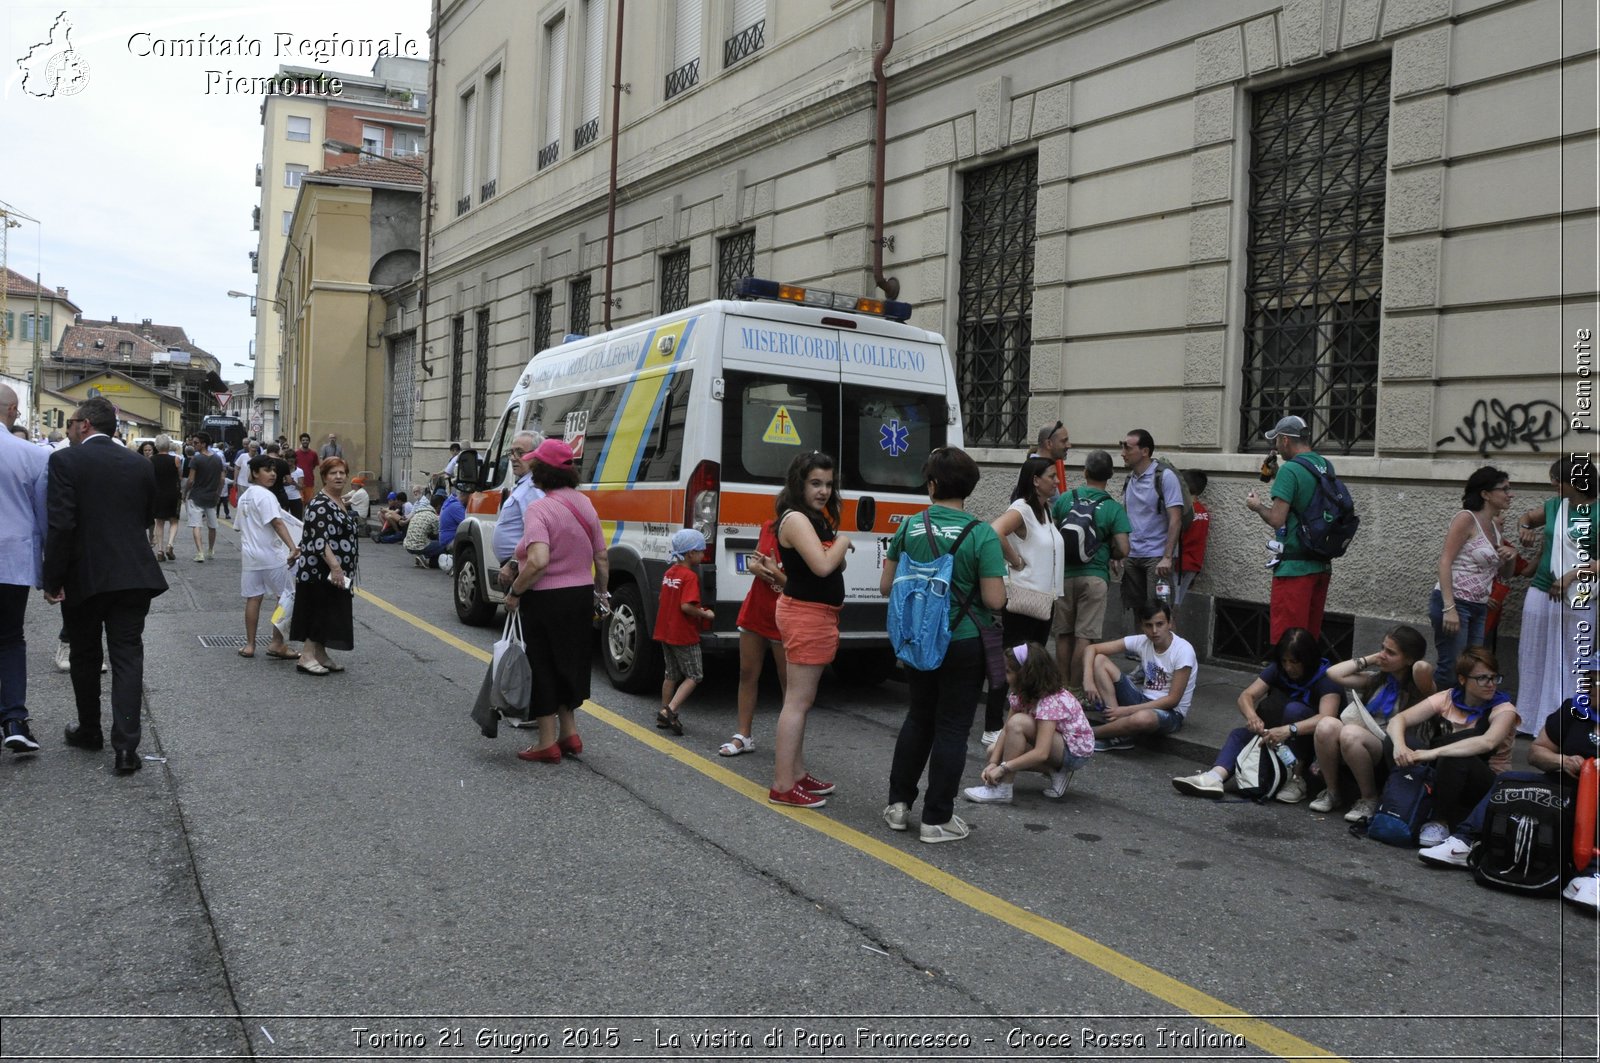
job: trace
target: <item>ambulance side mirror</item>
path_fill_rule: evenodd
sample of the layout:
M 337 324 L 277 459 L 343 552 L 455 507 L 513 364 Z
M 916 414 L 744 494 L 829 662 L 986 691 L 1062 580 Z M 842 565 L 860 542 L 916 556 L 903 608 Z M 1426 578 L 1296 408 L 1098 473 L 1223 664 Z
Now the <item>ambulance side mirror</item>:
M 856 514 L 856 527 L 859 532 L 869 532 L 874 528 L 876 508 L 875 498 L 871 496 L 863 496 L 857 501 Z
M 468 485 L 475 490 L 481 489 L 479 460 L 476 451 L 468 449 L 461 452 L 457 461 L 456 472 L 456 479 L 457 483 Z

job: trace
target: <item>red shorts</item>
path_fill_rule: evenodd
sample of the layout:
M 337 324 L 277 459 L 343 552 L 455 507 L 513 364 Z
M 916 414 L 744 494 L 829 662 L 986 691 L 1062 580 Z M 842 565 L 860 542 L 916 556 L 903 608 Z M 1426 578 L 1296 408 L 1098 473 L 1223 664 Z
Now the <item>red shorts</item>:
M 1270 609 L 1271 644 L 1275 646 L 1287 630 L 1297 627 L 1306 628 L 1313 637 L 1320 638 L 1326 598 L 1332 573 L 1324 572 L 1304 576 L 1276 577 L 1271 580 Z
M 783 595 L 776 605 L 776 617 L 788 662 L 803 665 L 827 665 L 835 659 L 839 643 L 839 616 L 842 608 L 821 603 L 802 601 Z

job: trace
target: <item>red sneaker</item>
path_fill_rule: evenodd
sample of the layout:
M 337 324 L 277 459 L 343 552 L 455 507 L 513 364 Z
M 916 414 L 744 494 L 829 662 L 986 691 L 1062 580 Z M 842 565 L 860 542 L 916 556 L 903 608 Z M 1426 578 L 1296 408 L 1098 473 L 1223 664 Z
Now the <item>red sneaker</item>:
M 772 803 L 811 809 L 820 808 L 826 804 L 825 798 L 808 791 L 797 785 L 786 792 L 775 789 L 769 789 L 768 801 Z
M 582 753 L 584 747 L 580 735 L 575 734 L 559 739 L 557 744 L 563 754 L 570 756 L 576 756 Z
M 821 796 L 832 794 L 835 789 L 835 784 L 831 782 L 826 782 L 818 779 L 808 772 L 805 776 L 797 781 L 796 786 L 814 795 Z
M 562 750 L 558 743 L 544 748 L 530 747 L 517 753 L 517 757 L 525 761 L 535 762 L 558 763 L 562 758 Z

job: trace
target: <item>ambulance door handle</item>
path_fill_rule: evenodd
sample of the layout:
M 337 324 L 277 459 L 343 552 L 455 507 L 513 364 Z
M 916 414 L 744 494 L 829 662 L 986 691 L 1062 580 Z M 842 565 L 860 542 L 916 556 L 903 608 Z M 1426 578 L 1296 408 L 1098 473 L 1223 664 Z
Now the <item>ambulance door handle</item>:
M 875 500 L 872 496 L 863 496 L 857 501 L 856 516 L 856 522 L 857 530 L 863 532 L 869 532 L 873 529 L 875 522 L 876 505 Z

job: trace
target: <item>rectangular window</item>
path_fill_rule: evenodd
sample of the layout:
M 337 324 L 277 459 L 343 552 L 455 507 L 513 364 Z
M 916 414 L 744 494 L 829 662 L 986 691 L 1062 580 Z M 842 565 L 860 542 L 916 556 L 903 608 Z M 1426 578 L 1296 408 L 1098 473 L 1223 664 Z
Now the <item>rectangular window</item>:
M 1320 451 L 1371 453 L 1374 449 L 1384 240 L 1390 64 L 1388 58 L 1256 93 L 1252 106 L 1245 340 L 1240 430 L 1240 449 L 1262 449 L 1264 432 L 1286 413 L 1305 417 Z
M 701 35 L 701 14 L 704 0 L 676 0 L 674 25 L 673 50 L 670 65 L 671 71 L 665 79 L 664 98 L 669 99 L 695 85 L 699 78 Z
M 758 376 L 730 371 L 725 377 L 726 397 L 723 404 L 723 479 L 729 481 L 782 485 L 787 469 L 797 454 L 814 449 L 838 455 L 839 425 L 839 385 L 833 382 Z
M 736 299 L 738 286 L 741 281 L 754 275 L 755 230 L 747 230 L 718 239 L 718 262 L 717 299 Z
M 448 429 L 450 438 L 455 441 L 461 439 L 462 419 L 462 379 L 464 372 L 465 315 L 455 315 L 451 321 L 450 377 L 449 407 L 448 412 Z
M 291 211 L 282 211 L 281 225 L 282 235 L 288 236 L 291 229 L 293 215 Z
M 403 157 L 418 154 L 422 151 L 422 138 L 420 134 L 413 132 L 401 130 L 392 130 L 391 135 L 391 148 L 390 153 L 392 157 Z
M 39 326 L 37 338 L 35 334 L 35 325 L 36 319 L 34 313 L 28 312 L 22 315 L 22 333 L 19 339 L 29 341 L 36 338 L 45 343 L 50 342 L 50 317 L 46 315 L 38 316 L 37 321 Z
M 472 425 L 472 440 L 480 440 L 486 436 L 489 384 L 489 310 L 481 309 L 476 312 L 474 359 L 474 391 Z
M 571 282 L 569 286 L 569 333 L 587 335 L 590 325 L 591 281 L 587 276 Z
M 692 372 L 688 370 L 679 370 L 673 376 L 663 408 L 652 423 L 642 444 L 635 479 L 639 482 L 677 482 L 681 471 L 683 444 L 689 406 Z
M 582 75 L 582 93 L 578 124 L 574 132 L 574 149 L 580 149 L 598 139 L 602 90 L 604 79 L 605 0 L 583 0 L 582 9 L 584 40 Z
M 1031 311 L 1036 224 L 1037 156 L 1026 156 L 971 171 L 964 177 L 957 324 L 956 373 L 969 445 L 1020 446 L 1027 433 L 1026 410 L 1030 381 Z
M 758 51 L 764 46 L 765 0 L 733 0 L 731 33 L 724 43 L 724 67 L 730 67 Z
M 690 253 L 688 248 L 662 256 L 661 261 L 661 280 L 660 313 L 667 313 L 683 308 L 689 304 L 689 287 Z
M 286 117 L 286 140 L 302 142 L 309 142 L 311 137 L 311 117 L 291 116 Z
M 550 337 L 553 326 L 553 293 L 548 289 L 534 294 L 533 332 L 532 339 L 535 354 L 550 347 Z
M 886 391 L 880 388 L 848 385 L 843 388 L 843 437 L 841 451 L 846 460 L 842 487 L 858 490 L 907 491 L 914 493 L 925 487 L 921 477 L 922 463 L 932 450 L 945 445 L 948 418 L 943 395 Z
M 379 126 L 363 125 L 361 146 L 366 151 L 379 156 L 383 155 L 385 150 L 385 129 Z
M 469 90 L 460 97 L 459 111 L 460 131 L 459 181 L 457 197 L 457 216 L 465 213 L 470 207 L 475 188 L 477 149 L 477 96 L 475 90 Z
M 498 171 L 500 162 L 501 140 L 502 89 L 503 83 L 502 72 L 498 67 L 485 77 L 485 89 L 486 103 L 484 125 L 485 152 L 484 157 L 484 176 L 480 191 L 480 202 L 488 200 L 496 194 Z
M 566 21 L 563 14 L 545 26 L 544 128 L 541 140 L 543 144 L 537 155 L 537 168 L 542 169 L 558 161 L 564 125 L 564 91 L 566 75 Z
M 292 164 L 285 164 L 284 186 L 290 188 L 299 188 L 304 177 L 308 172 L 308 167 L 304 165 Z

